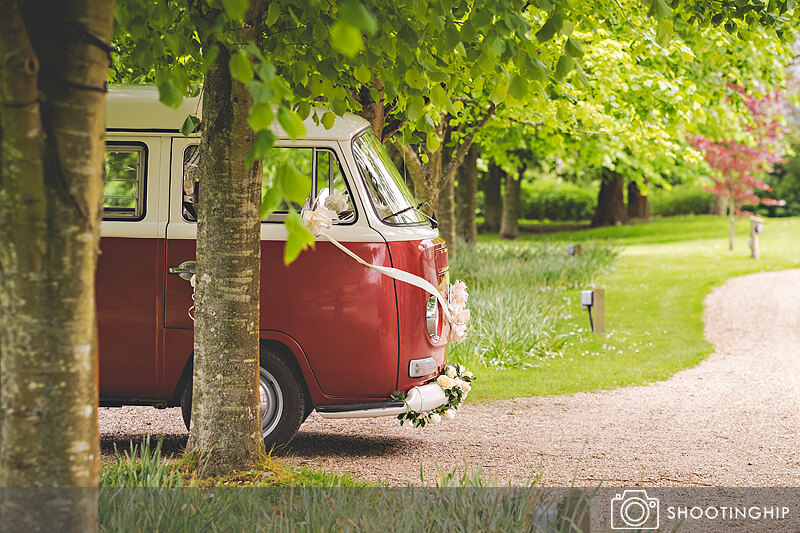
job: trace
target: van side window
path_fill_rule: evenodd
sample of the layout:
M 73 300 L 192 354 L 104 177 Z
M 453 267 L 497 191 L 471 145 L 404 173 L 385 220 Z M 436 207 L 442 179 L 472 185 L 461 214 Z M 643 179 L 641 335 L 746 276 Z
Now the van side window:
M 318 201 L 337 212 L 340 223 L 351 222 L 356 218 L 351 197 L 342 173 L 341 167 L 333 151 L 320 148 L 317 152 L 316 193 Z
M 349 191 L 340 165 L 334 152 L 328 149 L 305 147 L 274 147 L 263 160 L 262 197 L 265 195 L 282 165 L 287 164 L 293 166 L 300 173 L 312 178 L 312 189 L 308 194 L 313 198 L 319 197 L 323 201 L 333 194 L 338 208 L 340 223 L 349 223 L 355 221 L 355 213 Z M 196 207 L 199 194 L 199 145 L 192 145 L 185 148 L 183 160 L 183 189 L 182 208 L 184 220 L 197 221 Z M 284 202 L 278 209 L 267 217 L 263 222 L 281 222 L 288 212 L 288 207 Z M 293 205 L 294 209 L 300 211 L 302 205 Z
M 300 173 L 310 178 L 313 176 L 314 148 L 307 148 L 275 147 L 268 151 L 263 161 L 262 194 L 263 199 L 282 165 L 286 164 L 291 166 Z M 288 211 L 288 207 L 284 201 L 273 214 L 266 218 L 265 221 L 269 221 L 276 220 L 275 214 L 281 220 Z M 298 212 L 303 206 L 296 204 L 292 207 Z M 312 191 L 310 189 L 307 194 L 311 195 Z
M 103 194 L 103 220 L 142 220 L 144 213 L 144 182 L 146 162 L 144 145 L 134 145 L 110 144 L 106 146 L 105 159 L 105 178 Z

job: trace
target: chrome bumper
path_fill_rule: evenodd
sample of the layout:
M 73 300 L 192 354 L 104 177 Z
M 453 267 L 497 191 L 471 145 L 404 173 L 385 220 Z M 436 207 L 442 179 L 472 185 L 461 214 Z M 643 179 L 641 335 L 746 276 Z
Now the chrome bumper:
M 367 408 L 354 410 L 345 410 L 337 411 L 333 408 L 317 409 L 318 414 L 322 417 L 328 419 L 367 418 L 389 416 L 396 416 L 410 410 L 421 412 L 429 411 L 447 403 L 447 398 L 444 391 L 436 382 L 414 387 L 408 391 L 405 403 L 397 406 L 397 402 L 390 402 L 386 404 L 376 404 Z

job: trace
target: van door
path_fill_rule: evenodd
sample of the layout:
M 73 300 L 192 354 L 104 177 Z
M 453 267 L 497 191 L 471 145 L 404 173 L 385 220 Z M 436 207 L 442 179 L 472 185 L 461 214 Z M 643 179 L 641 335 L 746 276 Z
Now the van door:
M 122 134 L 109 138 L 106 147 L 106 170 L 100 250 L 96 275 L 96 296 L 98 317 L 100 397 L 107 402 L 115 400 L 149 400 L 158 399 L 160 334 L 164 255 L 165 217 L 161 210 L 166 204 L 160 200 L 168 184 L 161 184 L 158 177 L 169 175 L 161 169 L 161 138 L 157 136 L 126 136 Z
M 395 389 L 397 378 L 398 348 L 398 320 L 394 281 L 360 265 L 322 238 L 318 240 L 314 250 L 304 252 L 288 267 L 283 264 L 283 252 L 286 235 L 282 214 L 276 213 L 261 225 L 261 322 L 262 338 L 270 338 L 273 332 L 290 337 L 300 346 L 316 383 L 308 383 L 313 390 L 317 384 L 323 394 L 330 397 L 357 398 L 387 398 Z M 265 180 L 283 160 L 290 161 L 297 170 L 312 177 L 312 194 L 323 198 L 338 189 L 337 199 L 342 202 L 341 221 L 330 230 L 331 235 L 366 260 L 379 265 L 392 266 L 388 246 L 380 234 L 369 226 L 356 191 L 344 178 L 346 166 L 336 141 L 298 141 L 297 145 L 277 142 L 270 160 L 265 161 Z M 175 267 L 194 259 L 196 229 L 190 206 L 173 201 L 170 207 L 170 221 L 167 231 L 167 266 Z M 188 310 L 192 304 L 190 284 L 175 275 L 168 275 L 166 287 L 166 328 L 189 329 L 193 326 Z M 172 199 L 187 199 L 180 176 L 193 172 L 196 167 L 196 153 L 190 145 L 198 142 L 174 138 Z

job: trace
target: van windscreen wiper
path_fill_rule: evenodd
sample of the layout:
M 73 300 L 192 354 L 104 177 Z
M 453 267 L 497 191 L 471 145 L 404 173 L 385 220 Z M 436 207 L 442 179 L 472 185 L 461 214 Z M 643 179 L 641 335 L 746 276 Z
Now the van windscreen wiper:
M 412 205 L 386 216 L 381 219 L 384 223 L 389 219 L 400 215 L 411 210 L 415 210 L 424 217 L 430 222 L 433 229 L 438 228 L 438 222 L 433 218 L 429 216 L 423 211 L 420 208 L 429 203 L 427 202 L 422 202 L 416 205 Z

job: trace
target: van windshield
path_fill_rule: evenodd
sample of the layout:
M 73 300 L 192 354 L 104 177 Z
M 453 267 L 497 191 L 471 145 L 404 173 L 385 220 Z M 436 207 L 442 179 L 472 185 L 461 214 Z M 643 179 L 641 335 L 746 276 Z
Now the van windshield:
M 386 149 L 372 132 L 368 131 L 354 141 L 354 155 L 366 185 L 371 201 L 379 218 L 385 222 L 394 225 L 404 225 L 425 223 L 429 220 L 415 209 L 416 203 L 414 198 L 392 161 Z

